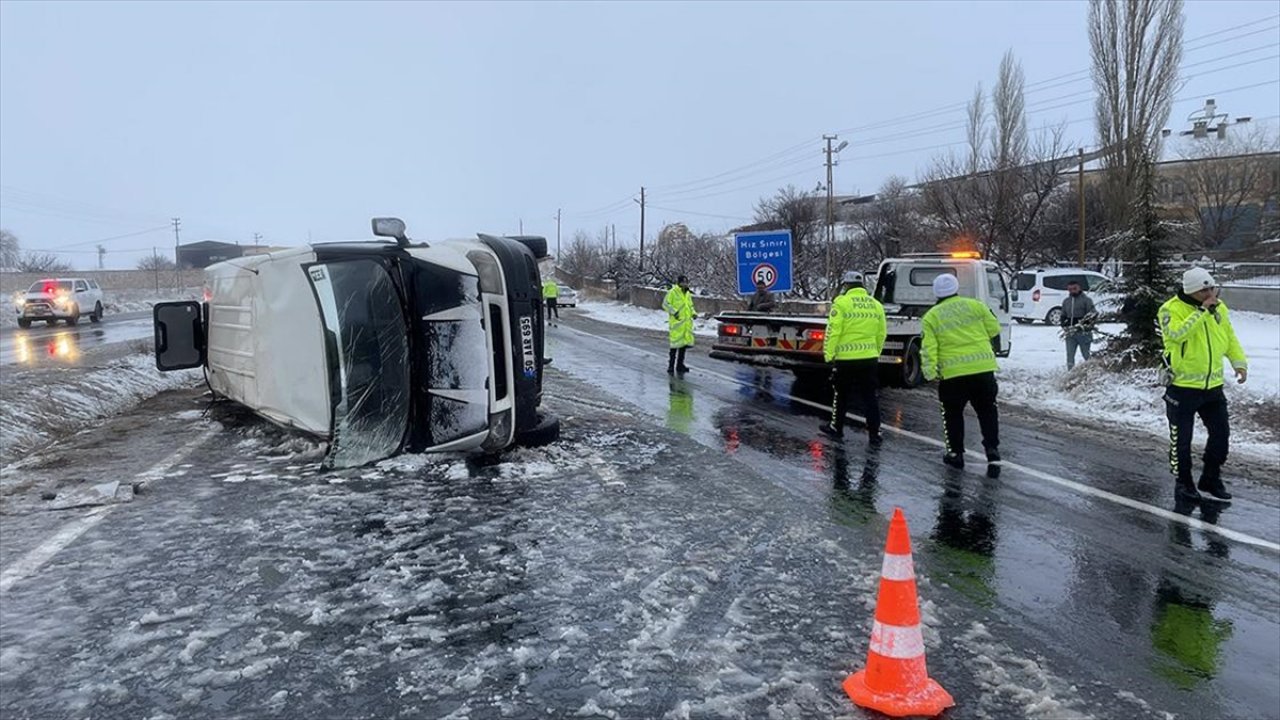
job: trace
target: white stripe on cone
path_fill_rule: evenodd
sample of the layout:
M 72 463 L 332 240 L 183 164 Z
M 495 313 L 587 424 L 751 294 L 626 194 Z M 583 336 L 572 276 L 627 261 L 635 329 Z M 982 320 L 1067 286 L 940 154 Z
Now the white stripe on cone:
M 900 581 L 915 580 L 913 560 L 911 554 L 901 555 L 885 553 L 882 568 L 882 578 L 889 580 Z
M 906 627 L 884 624 L 875 620 L 872 630 L 869 649 L 882 656 L 889 658 L 906 660 L 921 657 L 925 654 L 924 642 L 920 625 Z

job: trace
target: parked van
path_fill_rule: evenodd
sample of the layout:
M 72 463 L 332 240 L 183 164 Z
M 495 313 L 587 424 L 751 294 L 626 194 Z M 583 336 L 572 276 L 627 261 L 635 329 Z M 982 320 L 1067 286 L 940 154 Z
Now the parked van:
M 1110 280 L 1104 274 L 1079 268 L 1031 269 L 1014 276 L 1012 296 L 1011 313 L 1014 320 L 1024 324 L 1039 321 L 1056 326 L 1061 322 L 1063 301 L 1068 296 L 1067 285 L 1073 281 L 1080 283 L 1082 290 L 1089 293 L 1101 312 L 1116 299 L 1108 292 Z
M 214 394 L 238 402 L 271 421 L 330 441 L 326 464 L 337 467 L 360 466 L 405 451 L 497 451 L 515 444 L 542 444 L 558 437 L 559 421 L 540 411 L 544 359 L 541 284 L 536 260 L 547 253 L 545 239 L 479 235 L 477 239 L 411 244 L 398 218 L 374 219 L 374 235 L 396 240 L 317 244 L 214 264 L 206 270 L 205 302 L 160 303 L 154 308 L 156 363 L 162 371 L 203 367 Z

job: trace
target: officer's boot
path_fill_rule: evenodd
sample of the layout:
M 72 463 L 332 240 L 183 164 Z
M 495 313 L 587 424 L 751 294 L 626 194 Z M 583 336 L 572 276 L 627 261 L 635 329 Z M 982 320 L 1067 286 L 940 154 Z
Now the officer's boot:
M 1190 503 L 1200 502 L 1203 498 L 1197 489 L 1195 484 L 1190 475 L 1180 473 L 1177 478 L 1175 486 L 1175 499 L 1177 502 Z
M 1215 501 L 1228 504 L 1233 496 L 1226 489 L 1221 476 L 1220 466 L 1206 463 L 1202 472 L 1201 478 L 1198 484 L 1198 489 L 1209 496 Z
M 671 375 L 675 374 L 677 350 L 672 347 L 669 351 L 667 373 Z
M 683 347 L 678 350 L 676 370 L 681 373 L 687 373 L 691 370 L 685 363 L 685 357 L 687 348 Z

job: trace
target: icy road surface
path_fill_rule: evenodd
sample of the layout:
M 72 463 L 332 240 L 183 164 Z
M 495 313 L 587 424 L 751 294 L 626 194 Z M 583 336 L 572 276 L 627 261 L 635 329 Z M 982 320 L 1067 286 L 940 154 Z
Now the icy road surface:
M 888 515 L 901 505 L 911 526 L 931 673 L 958 699 L 950 718 L 1280 717 L 1280 525 L 1273 467 L 1233 466 L 1237 503 L 1220 514 L 1176 515 L 1159 442 L 1080 431 L 1063 436 L 1056 421 L 1005 408 L 1004 449 L 1010 465 L 994 480 L 977 463 L 958 473 L 938 463 L 936 403 L 929 391 L 885 391 L 886 420 L 896 428 L 879 452 L 853 433 L 840 447 L 817 435 L 821 389 L 794 387 L 789 376 L 712 362 L 702 346 L 689 357 L 696 371 L 681 380 L 666 377 L 663 336 L 592 322 L 569 313 L 552 333 L 548 404 L 565 420 L 565 437 L 550 448 L 513 452 L 492 463 L 406 456 L 355 471 L 328 474 L 315 467 L 315 449 L 218 407 L 204 417 L 198 391 L 166 393 L 103 428 L 73 436 L 26 468 L 25 490 L 5 496 L 0 525 L 0 717 L 343 717 L 872 718 L 846 700 L 839 683 L 864 662 Z M 109 480 L 144 483 L 130 502 L 53 512 L 41 492 L 64 497 Z M 1212 520 L 1228 534 L 1192 526 Z

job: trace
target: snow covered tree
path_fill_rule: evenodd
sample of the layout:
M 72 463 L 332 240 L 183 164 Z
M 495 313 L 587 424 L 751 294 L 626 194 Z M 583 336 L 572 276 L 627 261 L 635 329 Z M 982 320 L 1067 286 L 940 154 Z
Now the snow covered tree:
M 1117 282 L 1117 290 L 1124 297 L 1120 316 L 1126 327 L 1106 351 L 1113 361 L 1122 366 L 1155 367 L 1160 361 L 1163 347 L 1157 324 L 1157 315 L 1160 307 L 1176 290 L 1175 278 L 1166 264 L 1175 249 L 1175 236 L 1156 212 L 1153 163 L 1149 157 L 1138 166 L 1145 168 L 1138 177 L 1130 229 L 1116 238 L 1115 248 L 1118 255 L 1126 263 L 1124 272 Z
M 7 269 L 13 269 L 17 267 L 21 257 L 20 244 L 17 236 L 7 230 L 0 229 L 0 268 Z

